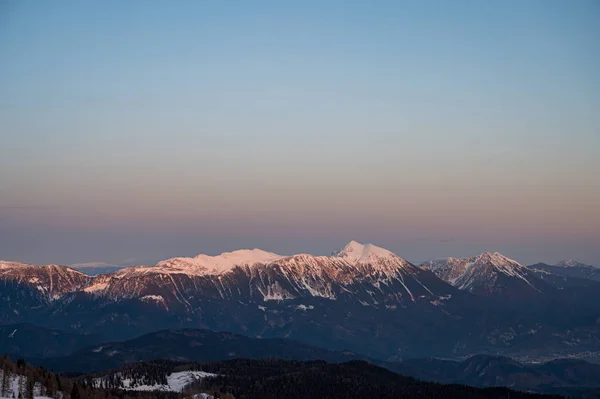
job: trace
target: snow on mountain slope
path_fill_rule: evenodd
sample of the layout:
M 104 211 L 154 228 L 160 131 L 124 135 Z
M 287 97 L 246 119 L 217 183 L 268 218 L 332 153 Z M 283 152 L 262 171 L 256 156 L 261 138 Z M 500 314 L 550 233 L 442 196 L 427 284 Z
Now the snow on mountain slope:
M 174 372 L 167 375 L 167 384 L 147 384 L 142 377 L 142 379 L 123 378 L 121 381 L 121 388 L 128 390 L 139 391 L 163 391 L 180 392 L 188 385 L 197 380 L 204 378 L 216 377 L 216 374 L 201 371 L 197 371 L 187 370 L 189 371 Z M 102 387 L 104 382 L 104 377 L 98 378 L 94 381 L 97 387 Z
M 437 276 L 456 287 L 469 292 L 490 295 L 501 293 L 509 293 L 513 296 L 533 292 L 539 293 L 548 288 L 547 284 L 540 280 L 529 270 L 518 262 L 498 253 L 485 252 L 477 256 L 466 258 L 454 258 L 440 259 L 424 263 L 420 267 L 434 272 Z
M 492 254 L 488 252 L 485 252 L 473 262 L 470 261 L 462 276 L 457 279 L 455 283 L 459 289 L 473 291 L 483 284 L 491 285 L 497 280 L 498 276 L 503 275 L 520 279 L 533 288 L 537 290 L 528 280 L 529 271 L 517 262 L 502 255 L 497 252 Z

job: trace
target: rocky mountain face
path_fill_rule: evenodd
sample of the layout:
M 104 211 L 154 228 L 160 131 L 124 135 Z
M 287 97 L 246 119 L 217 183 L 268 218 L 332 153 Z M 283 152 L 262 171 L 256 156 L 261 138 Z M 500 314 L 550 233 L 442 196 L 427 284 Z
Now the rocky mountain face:
M 193 258 L 173 258 L 151 266 L 128 267 L 109 274 L 90 277 L 71 269 L 55 266 L 22 266 L 2 275 L 0 296 L 12 299 L 3 315 L 3 324 L 29 322 L 79 333 L 103 335 L 106 340 L 125 339 L 161 329 L 174 328 L 200 328 L 238 333 L 253 337 L 294 339 L 312 345 L 335 350 L 349 350 L 375 358 L 391 360 L 413 356 L 436 355 L 454 356 L 490 351 L 496 353 L 522 349 L 587 350 L 594 347 L 599 328 L 596 322 L 594 302 L 589 300 L 592 290 L 577 292 L 577 299 L 555 299 L 549 312 L 548 298 L 555 298 L 555 288 L 534 276 L 530 270 L 499 254 L 485 253 L 477 257 L 432 262 L 419 268 L 387 250 L 370 244 L 364 245 L 353 241 L 331 256 L 315 256 L 308 254 L 284 256 L 256 249 L 235 251 L 215 256 L 200 255 Z M 51 278 L 43 280 L 46 270 L 54 271 Z M 570 311 L 571 306 L 579 306 L 578 313 Z M 528 301 L 527 308 L 519 305 L 523 299 Z M 27 298 L 22 303 L 14 298 Z M 506 297 L 513 301 L 497 301 Z
M 526 298 L 552 291 L 553 287 L 539 278 L 531 271 L 517 262 L 498 253 L 485 252 L 480 255 L 467 258 L 449 258 L 436 260 L 420 264 L 421 269 L 430 270 L 440 278 L 461 290 L 480 295 L 501 297 L 505 299 Z
M 10 262 L 0 261 L 0 323 L 7 323 L 32 317 L 39 309 L 48 307 L 68 294 L 75 291 L 91 279 L 90 277 L 82 273 L 64 266 L 52 265 L 41 266 L 25 264 L 18 262 Z

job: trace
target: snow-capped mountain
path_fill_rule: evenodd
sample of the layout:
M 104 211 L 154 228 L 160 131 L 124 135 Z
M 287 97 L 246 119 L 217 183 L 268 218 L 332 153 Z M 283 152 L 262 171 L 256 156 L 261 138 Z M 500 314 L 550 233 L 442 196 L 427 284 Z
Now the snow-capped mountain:
M 549 285 L 539 279 L 529 270 L 518 262 L 498 253 L 485 252 L 479 255 L 467 258 L 449 258 L 430 261 L 419 265 L 423 269 L 430 270 L 443 280 L 462 290 L 481 295 L 496 295 L 500 294 L 506 297 L 519 297 L 542 293 L 550 289 Z

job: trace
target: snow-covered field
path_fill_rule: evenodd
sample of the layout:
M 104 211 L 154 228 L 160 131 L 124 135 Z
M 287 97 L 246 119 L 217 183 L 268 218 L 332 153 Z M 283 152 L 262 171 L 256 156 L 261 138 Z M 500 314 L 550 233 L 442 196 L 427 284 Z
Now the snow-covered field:
M 214 397 L 213 396 L 206 393 L 199 393 L 201 394 L 196 394 L 191 398 L 194 399 L 214 399 Z
M 185 386 L 201 378 L 212 377 L 217 375 L 201 371 L 183 371 L 172 373 L 167 376 L 167 385 L 137 385 L 130 379 L 123 379 L 123 384 L 122 388 L 125 389 L 140 391 L 164 391 L 181 392 Z M 25 388 L 27 385 L 26 377 L 14 374 L 10 376 L 7 388 L 2 386 L 3 376 L 3 371 L 0 369 L 0 399 L 10 399 L 19 398 L 20 391 L 25 395 Z M 54 399 L 44 395 L 46 389 L 37 382 L 34 388 L 34 399 Z M 203 393 L 193 395 L 192 399 L 213 399 L 213 396 Z M 100 384 L 102 379 L 96 379 L 96 383 Z
M 125 389 L 139 391 L 153 391 L 157 390 L 162 391 L 166 391 L 181 392 L 185 386 L 199 379 L 209 377 L 214 377 L 217 375 L 201 371 L 183 371 L 172 373 L 167 376 L 167 384 L 143 385 L 136 385 L 132 379 L 123 379 L 122 384 L 122 388 Z M 95 383 L 100 384 L 102 379 L 97 379 Z

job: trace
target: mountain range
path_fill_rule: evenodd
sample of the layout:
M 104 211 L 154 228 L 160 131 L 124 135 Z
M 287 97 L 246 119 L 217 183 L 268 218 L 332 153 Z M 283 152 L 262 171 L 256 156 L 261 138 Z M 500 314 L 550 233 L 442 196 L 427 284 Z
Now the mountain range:
M 574 277 L 544 278 L 536 268 L 524 266 L 498 253 L 487 252 L 464 259 L 450 258 L 414 265 L 386 249 L 353 241 L 330 256 L 297 255 L 284 256 L 256 249 L 234 251 L 215 256 L 201 255 L 191 258 L 172 258 L 151 266 L 130 267 L 92 277 L 69 267 L 28 265 L 16 262 L 0 262 L 0 324 L 31 323 L 72 333 L 101 336 L 106 341 L 130 338 L 161 329 L 178 328 L 200 328 L 237 333 L 260 338 L 289 338 L 311 345 L 337 351 L 345 350 L 388 361 L 421 356 L 463 356 L 477 353 L 547 355 L 600 350 L 600 289 L 596 282 L 568 285 L 556 283 Z

